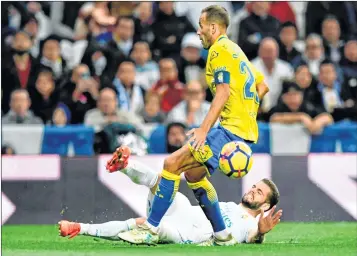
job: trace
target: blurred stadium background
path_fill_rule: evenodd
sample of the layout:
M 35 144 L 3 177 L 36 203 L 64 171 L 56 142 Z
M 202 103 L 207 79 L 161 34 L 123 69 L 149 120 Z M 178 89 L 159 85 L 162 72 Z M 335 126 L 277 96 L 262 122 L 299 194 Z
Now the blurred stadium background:
M 280 206 L 284 211 L 283 221 L 303 222 L 338 221 L 356 221 L 357 217 L 357 8 L 356 2 L 84 2 L 2 2 L 1 59 L 2 173 L 2 225 L 9 226 L 16 224 L 53 224 L 62 218 L 84 222 L 102 222 L 145 214 L 146 189 L 131 183 L 129 179 L 120 174 L 108 175 L 104 169 L 104 164 L 113 150 L 122 143 L 133 147 L 137 159 L 160 171 L 165 155 L 178 149 L 185 141 L 185 130 L 199 125 L 208 111 L 212 97 L 203 78 L 207 54 L 195 33 L 201 8 L 217 3 L 227 8 L 231 18 L 228 36 L 239 45 L 258 69 L 263 72 L 271 89 L 261 105 L 259 116 L 260 140 L 254 147 L 255 161 L 252 172 L 240 181 L 230 180 L 218 173 L 211 178 L 222 201 L 238 201 L 244 190 L 262 177 L 270 177 L 277 183 L 282 196 Z M 180 189 L 195 203 L 192 193 L 183 183 Z

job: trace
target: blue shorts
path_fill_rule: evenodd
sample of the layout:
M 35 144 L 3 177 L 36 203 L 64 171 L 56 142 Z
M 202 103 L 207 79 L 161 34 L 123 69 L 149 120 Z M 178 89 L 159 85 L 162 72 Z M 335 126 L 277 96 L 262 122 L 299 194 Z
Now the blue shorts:
M 235 141 L 244 141 L 247 145 L 251 146 L 254 142 L 245 140 L 236 135 L 235 135 L 226 129 L 219 125 L 217 128 L 212 128 L 209 132 L 207 136 L 206 141 L 204 145 L 203 152 L 197 151 L 193 149 L 191 144 L 194 143 L 189 144 L 189 147 L 193 156 L 198 162 L 203 164 L 206 166 L 209 176 L 213 174 L 219 167 L 219 159 L 220 153 L 224 145 L 230 142 Z

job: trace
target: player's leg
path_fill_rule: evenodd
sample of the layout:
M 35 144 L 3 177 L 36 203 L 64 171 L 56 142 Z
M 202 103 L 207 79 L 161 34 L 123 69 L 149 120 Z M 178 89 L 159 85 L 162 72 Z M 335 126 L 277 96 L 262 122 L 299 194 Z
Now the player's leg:
M 221 241 L 230 241 L 232 238 L 230 231 L 226 228 L 225 223 L 221 214 L 217 192 L 211 182 L 205 176 L 207 171 L 205 167 L 201 166 L 198 170 L 191 170 L 185 173 L 186 180 L 188 185 L 192 190 L 202 209 L 207 218 L 210 222 L 213 228 L 214 234 L 217 239 Z
M 100 224 L 95 224 L 81 223 L 71 222 L 63 220 L 58 223 L 59 232 L 61 236 L 66 237 L 72 238 L 77 235 L 85 235 L 98 237 L 117 238 L 119 233 L 133 229 L 144 222 L 146 218 L 139 218 L 133 219 L 134 218 L 123 221 L 112 221 Z
M 190 152 L 187 145 L 185 145 L 180 149 L 175 152 L 166 158 L 164 162 L 164 169 L 161 174 L 161 179 L 157 187 L 152 205 L 152 209 L 148 218 L 147 223 L 150 227 L 158 227 L 161 220 L 170 206 L 174 199 L 177 191 L 178 191 L 181 177 L 180 175 L 181 173 L 193 168 L 196 168 L 201 165 L 195 161 Z
M 198 201 L 208 220 L 210 221 L 214 231 L 215 240 L 217 245 L 230 245 L 236 243 L 236 242 L 230 232 L 226 227 L 220 210 L 218 198 L 215 188 L 213 186 L 206 177 L 207 172 L 210 176 L 213 172 L 220 167 L 218 163 L 220 152 L 223 146 L 231 140 L 222 127 L 213 129 L 208 133 L 204 147 L 203 152 L 200 152 L 193 149 L 191 145 L 188 145 L 196 161 L 204 164 L 196 170 L 189 170 L 185 175 L 188 185 L 193 191 Z
M 134 243 L 144 243 L 151 244 L 158 241 L 158 227 L 162 218 L 165 214 L 173 201 L 178 190 L 180 181 L 180 174 L 185 171 L 199 167 L 201 164 L 196 161 L 193 157 L 187 145 L 186 145 L 166 158 L 164 162 L 164 169 L 161 174 L 161 179 L 159 184 L 157 187 L 152 205 L 150 214 L 146 223 L 137 230 L 120 234 L 121 239 Z
M 146 165 L 134 160 L 130 159 L 131 152 L 129 147 L 125 146 L 120 146 L 113 154 L 113 158 L 108 162 L 107 169 L 111 172 L 120 171 L 125 174 L 135 183 L 139 185 L 143 185 L 149 188 L 153 188 L 157 183 L 159 173 L 153 170 Z M 112 164 L 110 163 L 117 160 L 116 164 Z

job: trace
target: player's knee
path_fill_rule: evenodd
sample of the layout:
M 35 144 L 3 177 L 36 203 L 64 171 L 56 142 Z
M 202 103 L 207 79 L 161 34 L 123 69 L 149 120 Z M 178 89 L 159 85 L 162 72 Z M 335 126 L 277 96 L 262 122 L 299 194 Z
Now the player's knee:
M 178 160 L 176 156 L 170 155 L 164 161 L 164 170 L 165 170 L 171 173 L 179 175 L 180 173 L 181 175 L 181 169 L 180 171 L 177 165 Z
M 198 172 L 187 171 L 186 173 L 185 171 L 185 177 L 186 181 L 191 183 L 195 183 L 200 181 L 205 177 L 206 173 Z

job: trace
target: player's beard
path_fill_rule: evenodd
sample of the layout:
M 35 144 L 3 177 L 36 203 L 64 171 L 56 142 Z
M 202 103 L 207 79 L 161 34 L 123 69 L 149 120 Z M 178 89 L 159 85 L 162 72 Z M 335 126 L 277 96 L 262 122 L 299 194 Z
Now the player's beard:
M 211 47 L 212 43 L 211 45 L 211 39 L 209 35 L 206 36 L 206 34 L 203 38 L 202 36 L 202 45 L 205 50 L 207 50 Z
M 253 201 L 249 201 L 247 197 L 248 195 L 248 193 L 246 193 L 242 198 L 241 203 L 247 208 L 248 208 L 252 210 L 258 210 L 263 204 L 264 203 L 255 202 L 252 200 Z

